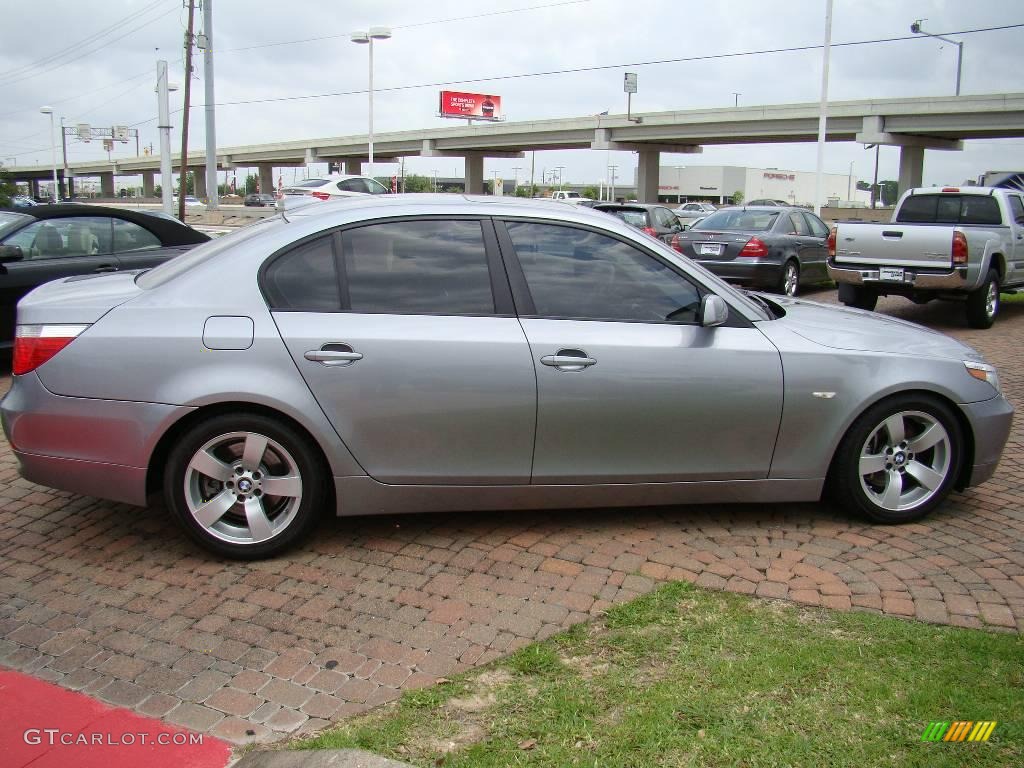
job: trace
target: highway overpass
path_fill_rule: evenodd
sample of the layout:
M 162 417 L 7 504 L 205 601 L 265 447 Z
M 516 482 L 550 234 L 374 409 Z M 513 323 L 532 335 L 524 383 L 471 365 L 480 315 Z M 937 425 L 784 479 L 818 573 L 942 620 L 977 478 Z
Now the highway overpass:
M 474 124 L 377 134 L 374 139 L 375 159 L 391 159 L 406 156 L 465 157 L 467 191 L 483 192 L 483 162 L 485 157 L 519 157 L 524 151 L 574 149 L 638 151 L 638 198 L 643 201 L 657 201 L 659 153 L 700 153 L 703 146 L 817 141 L 818 104 L 804 103 L 645 113 L 629 119 L 624 115 L 593 116 L 547 120 Z M 925 150 L 959 150 L 969 139 L 1024 138 L 1024 93 L 831 102 L 828 106 L 827 140 L 900 146 L 900 189 L 921 185 Z M 354 135 L 222 148 L 217 153 L 218 168 L 258 167 L 262 188 L 273 188 L 274 168 L 299 166 L 317 162 L 339 162 L 350 173 L 358 173 L 368 154 L 368 136 Z M 142 175 L 144 192 L 151 195 L 160 163 L 159 155 L 114 160 L 69 163 L 68 177 L 100 177 L 103 197 L 114 196 L 114 175 Z M 17 166 L 8 169 L 16 181 L 36 183 L 53 175 L 51 166 Z M 188 165 L 195 173 L 198 194 L 205 195 L 205 155 L 199 151 L 189 154 Z M 172 155 L 174 168 L 180 171 L 180 154 Z

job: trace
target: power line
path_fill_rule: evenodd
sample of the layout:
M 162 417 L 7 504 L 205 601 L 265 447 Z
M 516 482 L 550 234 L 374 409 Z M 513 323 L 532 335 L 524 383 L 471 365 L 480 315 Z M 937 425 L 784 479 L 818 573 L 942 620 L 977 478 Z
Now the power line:
M 476 19 L 558 7 L 592 2 L 592 0 L 564 0 L 560 2 L 483 13 L 464 16 L 433 20 L 394 26 L 393 29 L 407 29 L 438 24 Z M 276 47 L 349 37 L 350 32 L 336 34 L 293 40 L 266 43 L 223 50 L 220 54 L 239 52 L 272 47 Z

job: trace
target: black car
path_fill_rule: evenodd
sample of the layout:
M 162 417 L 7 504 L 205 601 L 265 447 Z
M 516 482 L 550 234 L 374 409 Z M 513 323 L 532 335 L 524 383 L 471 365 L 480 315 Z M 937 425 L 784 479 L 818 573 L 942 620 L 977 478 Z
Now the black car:
M 665 206 L 653 204 L 637 203 L 597 203 L 593 208 L 616 216 L 631 225 L 669 244 L 673 244 L 673 238 L 679 233 L 683 231 L 683 226 L 673 212 Z
M 272 207 L 276 205 L 276 198 L 273 194 L 259 193 L 253 193 L 245 196 L 244 201 L 244 205 L 250 207 L 264 207 L 268 206 Z
M 676 238 L 682 252 L 725 280 L 795 296 L 803 284 L 824 282 L 829 279 L 826 265 L 828 228 L 817 216 L 800 208 L 774 206 L 744 206 L 720 210 L 710 215 Z
M 13 347 L 17 302 L 32 289 L 46 282 L 67 276 L 153 267 L 200 243 L 208 241 L 211 237 L 179 222 L 136 211 L 102 206 L 60 205 L 0 210 L 0 349 Z

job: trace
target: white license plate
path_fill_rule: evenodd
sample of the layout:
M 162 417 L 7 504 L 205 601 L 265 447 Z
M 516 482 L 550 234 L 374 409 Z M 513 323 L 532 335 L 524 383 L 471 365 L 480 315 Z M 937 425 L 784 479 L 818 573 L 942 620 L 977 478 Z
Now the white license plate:
M 723 246 L 717 243 L 701 243 L 699 246 L 699 255 L 721 255 Z
M 888 268 L 882 267 L 879 271 L 879 279 L 883 281 L 904 282 L 904 270 L 901 268 Z

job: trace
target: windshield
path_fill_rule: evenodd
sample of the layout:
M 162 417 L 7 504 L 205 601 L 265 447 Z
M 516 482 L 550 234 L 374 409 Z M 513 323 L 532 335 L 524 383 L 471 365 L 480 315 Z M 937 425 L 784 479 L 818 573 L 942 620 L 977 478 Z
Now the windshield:
M 24 214 L 9 212 L 0 212 L 0 237 L 2 237 L 10 231 L 16 228 L 27 221 L 33 220 L 33 218 Z
M 693 226 L 691 230 L 704 230 L 763 231 L 770 230 L 780 214 L 779 212 L 744 209 L 731 209 L 714 213 Z
M 136 284 L 143 289 L 152 289 L 172 280 L 181 274 L 258 234 L 265 232 L 272 225 L 282 225 L 286 223 L 281 215 L 262 219 L 204 243 L 139 275 L 136 279 Z

